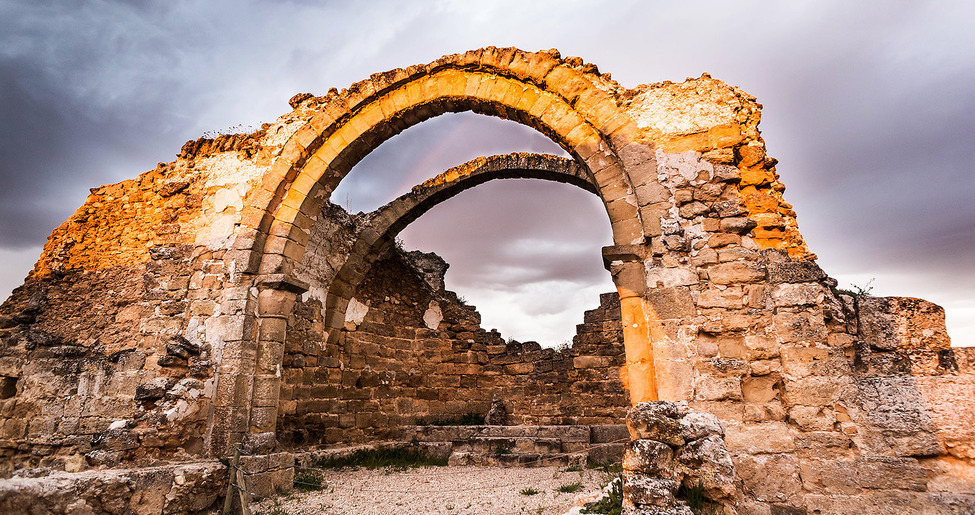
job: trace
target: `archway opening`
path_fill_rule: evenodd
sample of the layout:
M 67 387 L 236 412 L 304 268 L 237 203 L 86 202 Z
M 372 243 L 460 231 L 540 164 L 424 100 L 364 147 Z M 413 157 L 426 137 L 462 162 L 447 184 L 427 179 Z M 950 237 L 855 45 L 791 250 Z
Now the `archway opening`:
M 536 341 L 543 347 L 565 347 L 571 343 L 577 324 L 583 323 L 583 312 L 598 305 L 599 294 L 616 291 L 611 277 L 604 269 L 599 249 L 612 243 L 604 207 L 594 195 L 571 186 L 536 180 L 504 180 L 485 183 L 439 205 L 408 226 L 400 235 L 407 249 L 438 253 L 450 266 L 446 273 L 446 285 L 476 307 L 481 314 L 483 328 L 497 328 L 504 337 L 520 341 Z
M 463 193 L 463 198 L 440 204 L 398 235 L 406 249 L 437 253 L 450 264 L 446 274 L 447 287 L 478 308 L 484 327 L 498 329 L 506 338 L 539 342 L 544 348 L 569 345 L 584 311 L 598 303 L 598 294 L 616 290 L 604 268 L 597 249 L 613 243 L 603 204 L 594 195 L 569 186 L 539 181 L 514 181 L 492 181 Z M 445 114 L 409 128 L 379 146 L 352 168 L 333 193 L 330 200 L 350 213 L 372 211 L 450 166 L 481 156 L 511 152 L 529 152 L 569 156 L 564 150 L 546 136 L 519 123 L 469 112 Z
M 278 425 L 279 439 L 287 445 L 350 443 L 400 437 L 405 427 L 426 423 L 484 420 L 495 400 L 502 400 L 511 424 L 552 425 L 619 424 L 629 402 L 620 374 L 624 359 L 619 303 L 614 294 L 591 298 L 583 324 L 573 324 L 574 346 L 559 352 L 531 342 L 505 341 L 498 332 L 485 330 L 479 313 L 445 288 L 443 280 L 446 263 L 434 256 L 405 251 L 390 243 L 401 229 L 435 207 L 453 204 L 465 208 L 467 197 L 491 183 L 515 183 L 523 191 L 529 183 L 512 179 L 517 176 L 548 180 L 532 182 L 561 189 L 551 181 L 572 183 L 592 196 L 594 188 L 579 165 L 564 158 L 515 154 L 479 159 L 450 170 L 374 212 L 347 218 L 350 230 L 325 223 L 315 233 L 335 232 L 326 242 L 313 239 L 308 252 L 313 256 L 355 238 L 349 261 L 331 280 L 350 287 L 329 291 L 330 298 L 347 295 L 347 308 L 342 312 L 315 295 L 315 285 L 299 299 L 290 318 L 283 365 L 282 410 Z M 558 250 L 548 248 L 540 268 L 551 265 Z M 338 327 L 328 317 L 343 314 Z

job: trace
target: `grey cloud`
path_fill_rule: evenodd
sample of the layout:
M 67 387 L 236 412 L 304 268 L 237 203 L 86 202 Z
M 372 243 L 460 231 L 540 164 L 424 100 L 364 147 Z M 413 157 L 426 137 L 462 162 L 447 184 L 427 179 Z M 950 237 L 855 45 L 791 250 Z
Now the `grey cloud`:
M 127 178 L 173 157 L 183 142 L 210 130 L 269 121 L 287 109 L 286 99 L 300 90 L 320 94 L 387 69 L 430 61 L 440 55 L 488 45 L 516 45 L 530 50 L 555 47 L 599 65 L 626 86 L 698 75 L 704 71 L 755 94 L 765 106 L 762 129 L 799 216 L 800 227 L 827 272 L 923 278 L 890 293 L 949 299 L 975 298 L 969 278 L 975 254 L 975 181 L 970 156 L 975 125 L 975 47 L 968 21 L 975 16 L 975 4 L 968 2 L 751 1 L 719 4 L 701 1 L 674 3 L 613 2 L 594 10 L 588 2 L 381 2 L 368 4 L 293 2 L 62 2 L 0 3 L 0 204 L 0 250 L 40 245 L 51 229 L 79 206 L 90 187 Z M 516 291 L 537 301 L 522 285 L 489 284 L 509 274 L 525 281 L 561 281 L 576 273 L 595 281 L 607 275 L 598 260 L 598 247 L 606 244 L 607 223 L 598 201 L 576 228 L 577 205 L 540 192 L 528 198 L 488 183 L 432 210 L 404 233 L 424 245 L 458 247 L 451 258 L 458 281 Z M 516 150 L 557 151 L 557 147 L 530 130 L 469 115 L 450 115 L 425 123 L 388 142 L 362 161 L 332 200 L 375 207 L 423 179 L 478 155 Z M 592 273 L 573 268 L 589 254 L 566 248 L 544 260 L 524 248 L 553 248 L 569 238 L 594 251 Z M 465 265 L 489 261 L 495 269 L 459 273 Z M 473 230 L 475 218 L 492 219 L 494 224 L 480 233 Z

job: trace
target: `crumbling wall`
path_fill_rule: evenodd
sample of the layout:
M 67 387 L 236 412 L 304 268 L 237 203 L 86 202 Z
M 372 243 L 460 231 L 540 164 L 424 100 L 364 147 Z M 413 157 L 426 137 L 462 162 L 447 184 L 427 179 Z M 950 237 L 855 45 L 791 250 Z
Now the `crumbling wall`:
M 208 260 L 206 254 L 192 258 L 184 246 L 153 248 L 151 261 L 135 267 L 114 267 L 90 271 L 74 269 L 54 275 L 32 277 L 5 302 L 2 308 L 0 363 L 4 386 L 2 435 L 3 473 L 8 474 L 15 468 L 45 468 L 79 470 L 95 465 L 115 466 L 121 463 L 148 463 L 161 457 L 201 456 L 214 369 L 210 344 L 185 337 L 186 314 L 203 312 L 214 303 L 192 283 L 190 272 Z
M 241 275 L 249 264 L 245 249 L 254 240 L 243 205 L 285 142 L 297 129 L 306 113 L 298 109 L 250 134 L 225 135 L 186 142 L 174 162 L 164 163 L 134 179 L 92 189 L 84 204 L 51 234 L 30 276 L 0 307 L 0 404 L 4 418 L 0 424 L 0 474 L 9 474 L 15 469 L 81 470 L 88 467 L 148 463 L 160 459 L 188 459 L 204 456 L 213 423 L 212 401 L 217 389 L 217 364 L 224 360 L 225 342 L 244 337 L 251 278 Z
M 482 329 L 479 314 L 442 286 L 446 264 L 433 254 L 407 253 L 394 249 L 372 267 L 369 276 L 355 293 L 355 314 L 350 315 L 336 345 L 326 345 L 320 303 L 311 297 L 297 303 L 289 324 L 278 438 L 289 445 L 331 444 L 397 438 L 405 425 L 456 420 L 472 413 L 483 419 L 495 395 L 502 400 L 508 412 L 508 424 L 620 424 L 629 401 L 618 372 L 623 362 L 622 330 L 619 326 L 618 299 L 615 294 L 603 295 L 599 309 L 588 311 L 570 350 L 543 349 L 536 343 L 506 342 L 498 332 Z

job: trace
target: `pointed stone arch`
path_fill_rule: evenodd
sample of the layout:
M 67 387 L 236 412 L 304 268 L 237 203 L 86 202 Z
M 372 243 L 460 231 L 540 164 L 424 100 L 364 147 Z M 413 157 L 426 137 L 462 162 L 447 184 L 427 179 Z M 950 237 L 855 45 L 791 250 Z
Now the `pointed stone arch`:
M 505 179 L 539 179 L 571 184 L 594 194 L 598 192 L 584 168 L 573 160 L 550 155 L 518 153 L 478 158 L 462 165 L 452 168 L 414 188 L 409 192 L 388 203 L 375 211 L 353 246 L 344 264 L 330 284 L 325 303 L 326 323 L 329 344 L 335 341 L 345 321 L 346 310 L 358 286 L 365 278 L 372 265 L 392 243 L 399 232 L 433 207 L 466 190 L 492 180 Z
M 649 204 L 629 174 L 655 177 L 656 167 L 652 144 L 643 139 L 639 128 L 621 104 L 626 101 L 624 89 L 579 58 L 562 59 L 556 51 L 528 53 L 514 48 L 488 48 L 443 57 L 429 64 L 377 74 L 340 92 L 333 90 L 322 99 L 303 95 L 292 98 L 295 108 L 306 107 L 311 114 L 306 124 L 293 134 L 241 212 L 242 225 L 253 227 L 247 272 L 257 274 L 256 342 L 242 341 L 241 356 L 254 355 L 253 368 L 232 382 L 250 391 L 247 432 L 256 450 L 273 446 L 287 318 L 298 294 L 305 288 L 292 274 L 303 257 L 316 219 L 331 193 L 361 158 L 400 131 L 446 112 L 470 111 L 520 122 L 547 135 L 570 154 L 605 205 L 615 245 L 628 251 L 611 253 L 617 265 L 612 274 L 621 297 L 628 364 L 631 394 L 635 401 L 656 398 L 650 343 L 652 310 L 643 297 L 646 287 L 642 248 L 660 232 L 659 217 L 642 215 L 641 207 Z M 351 295 L 348 287 L 339 285 L 342 294 L 330 296 L 332 317 L 343 315 Z
M 306 99 L 317 112 L 285 145 L 279 158 L 264 177 L 262 191 L 245 210 L 245 219 L 259 221 L 252 270 L 262 274 L 288 274 L 300 258 L 320 207 L 342 179 L 359 160 L 384 141 L 408 127 L 446 112 L 471 111 L 513 120 L 539 130 L 568 151 L 587 170 L 609 212 L 614 240 L 618 245 L 643 244 L 646 234 L 635 187 L 626 171 L 624 156 L 652 165 L 652 155 L 643 144 L 640 150 L 627 146 L 636 141 L 638 130 L 613 94 L 619 86 L 599 75 L 595 67 L 572 59 L 561 60 L 555 52 L 529 53 L 514 49 L 489 48 L 442 58 L 431 64 L 378 74 L 339 93 L 333 92 L 322 99 Z

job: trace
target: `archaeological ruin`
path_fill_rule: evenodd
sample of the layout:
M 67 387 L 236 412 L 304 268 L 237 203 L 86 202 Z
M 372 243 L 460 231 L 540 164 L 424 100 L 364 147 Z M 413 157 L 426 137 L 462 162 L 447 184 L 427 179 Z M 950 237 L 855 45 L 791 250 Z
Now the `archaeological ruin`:
M 154 513 L 194 512 L 217 506 L 228 486 L 227 459 L 239 452 L 250 490 L 266 495 L 291 488 L 295 465 L 313 450 L 379 441 L 433 440 L 429 422 L 490 414 L 488 426 L 452 430 L 469 440 L 476 430 L 552 446 L 557 454 L 586 453 L 597 443 L 616 443 L 623 456 L 626 513 L 691 513 L 675 492 L 692 480 L 727 514 L 975 513 L 975 348 L 953 348 L 946 333 L 943 309 L 923 299 L 853 295 L 838 290 L 807 247 L 758 128 L 762 108 L 755 98 L 710 76 L 624 88 L 594 65 L 556 52 L 488 47 L 370 76 L 340 91 L 293 96 L 290 111 L 251 134 L 232 134 L 186 142 L 175 160 L 124 182 L 94 188 L 82 207 L 51 234 L 31 274 L 0 307 L 0 512 L 9 512 Z M 479 314 L 443 285 L 447 264 L 435 254 L 402 251 L 395 243 L 397 233 L 438 203 L 487 181 L 522 178 L 569 183 L 597 195 L 605 207 L 614 245 L 598 249 L 618 290 L 594 300 L 569 349 L 547 349 L 481 328 Z M 565 149 L 572 158 L 530 154 L 487 156 L 442 172 L 374 212 L 353 215 L 330 201 L 331 193 L 364 155 L 405 129 L 444 113 L 465 111 L 500 117 L 535 128 Z M 453 463 L 476 463 L 476 450 L 447 446 Z

